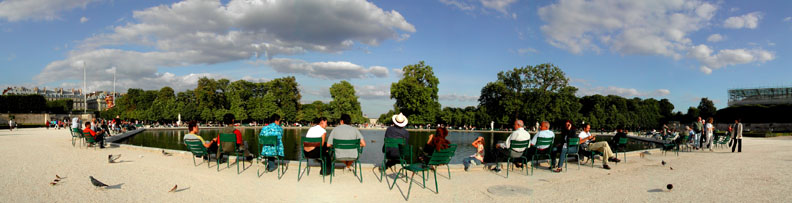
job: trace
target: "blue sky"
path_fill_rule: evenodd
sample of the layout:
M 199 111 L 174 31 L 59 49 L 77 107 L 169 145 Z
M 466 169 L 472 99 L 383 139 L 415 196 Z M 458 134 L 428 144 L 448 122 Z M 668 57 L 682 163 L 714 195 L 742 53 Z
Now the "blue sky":
M 356 87 L 365 115 L 376 117 L 392 108 L 393 101 L 388 98 L 390 84 L 400 79 L 399 68 L 422 60 L 433 67 L 440 81 L 440 101 L 443 106 L 465 107 L 476 104 L 481 87 L 496 79 L 497 72 L 521 66 L 552 63 L 563 69 L 574 86 L 580 88 L 579 95 L 612 94 L 628 97 L 669 98 L 680 112 L 697 105 L 701 97 L 712 98 L 718 108 L 726 107 L 728 88 L 791 85 L 789 65 L 792 24 L 791 1 L 708 1 L 684 0 L 666 1 L 596 0 L 527 1 L 523 0 L 328 1 L 316 0 L 294 1 L 190 0 L 180 1 L 30 0 L 3 0 L 0 6 L 0 86 L 81 87 L 83 61 L 88 71 L 88 91 L 111 90 L 113 69 L 118 72 L 117 86 L 121 90 L 128 88 L 158 89 L 167 85 L 179 90 L 194 88 L 198 77 L 228 78 L 234 80 L 264 81 L 285 76 L 295 76 L 300 84 L 305 104 L 315 100 L 330 101 L 328 86 L 341 80 L 348 80 Z

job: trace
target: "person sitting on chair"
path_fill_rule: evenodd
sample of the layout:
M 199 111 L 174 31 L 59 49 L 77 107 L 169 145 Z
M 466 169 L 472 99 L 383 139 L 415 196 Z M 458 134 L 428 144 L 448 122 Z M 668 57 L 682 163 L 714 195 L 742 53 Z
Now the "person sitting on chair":
M 615 162 L 620 162 L 620 160 L 615 157 L 609 145 L 606 141 L 593 142 L 596 138 L 596 136 L 590 134 L 590 124 L 585 124 L 583 131 L 579 134 L 580 142 L 581 149 L 588 151 L 597 151 L 603 153 L 603 168 L 608 170 L 611 168 L 607 164 L 608 161 Z
M 510 149 L 512 139 L 513 141 L 525 141 L 531 139 L 530 133 L 524 129 L 524 122 L 521 120 L 515 120 L 514 125 L 514 130 L 506 140 L 505 143 L 500 143 L 496 145 L 496 163 L 507 159 L 507 156 L 513 157 L 518 157 L 525 153 L 526 147 Z M 514 160 L 514 163 L 517 168 L 523 168 L 522 164 L 517 162 L 519 160 Z M 500 164 L 496 164 L 495 169 L 492 170 L 496 172 L 501 172 Z
M 281 120 L 280 116 L 277 114 L 273 114 L 269 120 L 273 122 L 262 128 L 259 137 L 268 136 L 277 136 L 277 146 L 263 146 L 261 152 L 261 156 L 269 156 L 267 159 L 267 170 L 270 172 L 277 170 L 277 165 L 273 156 L 277 156 L 284 157 L 284 149 L 282 140 L 283 134 L 283 128 L 280 126 Z
M 324 165 L 323 169 L 332 167 L 332 163 L 329 162 L 328 155 L 328 149 L 324 148 L 320 152 L 319 148 L 322 144 L 326 143 L 326 136 L 327 118 L 321 117 L 315 120 L 316 125 L 310 128 L 306 134 L 306 138 L 322 138 L 321 143 L 304 143 L 303 149 L 306 157 L 316 159 L 321 158 Z M 330 174 L 325 171 L 320 171 L 321 174 L 326 175 Z
M 347 124 L 351 124 L 351 117 L 347 114 L 342 114 L 340 118 L 339 125 L 334 128 L 327 139 L 326 147 L 331 148 L 333 144 L 333 139 L 346 140 L 351 140 L 360 139 L 360 147 L 362 148 L 366 146 L 365 140 L 359 130 Z M 336 149 L 334 153 L 335 153 L 335 157 L 339 160 L 343 160 L 348 170 L 352 171 L 352 165 L 357 158 L 358 152 L 353 149 Z
M 555 138 L 555 134 L 549 129 L 550 125 L 548 121 L 542 121 L 540 126 L 540 130 L 531 140 L 529 149 L 525 151 L 525 157 L 531 158 L 536 152 L 546 150 L 552 150 L 550 145 L 541 145 L 537 146 L 538 138 Z M 549 168 L 552 170 L 554 164 L 555 156 L 553 153 L 549 153 L 550 155 L 551 164 Z
M 401 113 L 400 114 L 392 116 L 392 120 L 395 126 L 391 126 L 386 129 L 384 137 L 387 138 L 396 138 L 403 139 L 406 144 L 409 139 L 409 132 L 404 128 L 408 123 L 408 118 Z M 389 168 L 399 163 L 401 153 L 399 148 L 384 148 L 385 146 L 383 145 L 384 150 L 387 159 L 385 165 L 385 169 Z
M 100 144 L 100 148 L 105 148 L 104 145 L 104 130 L 100 130 L 97 132 L 92 129 L 91 122 L 86 122 L 85 125 L 85 129 L 82 131 L 85 133 L 90 133 L 96 143 L 96 144 Z M 94 143 L 90 144 L 93 145 L 93 144 Z
M 183 140 L 198 140 L 202 143 L 209 153 L 218 151 L 217 150 L 217 139 L 212 140 L 209 142 L 205 141 L 199 134 L 199 129 L 196 121 L 192 121 L 188 122 L 188 134 L 184 134 Z M 210 156 L 206 155 L 202 158 L 208 160 L 209 157 Z

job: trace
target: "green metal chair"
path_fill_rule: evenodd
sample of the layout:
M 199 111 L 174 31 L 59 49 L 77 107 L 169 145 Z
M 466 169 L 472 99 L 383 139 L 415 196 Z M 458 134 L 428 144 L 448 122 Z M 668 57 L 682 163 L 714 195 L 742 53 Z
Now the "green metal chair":
M 75 146 L 77 142 L 80 142 L 80 148 L 84 143 L 84 137 L 83 139 L 82 131 L 77 128 L 71 128 L 72 141 L 72 145 Z
M 362 176 L 362 165 L 359 160 L 361 153 L 362 148 L 360 146 L 360 139 L 349 140 L 345 140 L 333 139 L 333 142 L 331 150 L 332 163 L 339 161 L 353 161 L 354 168 L 353 173 L 358 177 L 361 184 L 363 179 Z M 353 160 L 341 160 L 337 159 L 335 151 L 339 149 L 354 149 L 357 153 L 357 157 Z M 333 177 L 335 176 L 335 167 L 332 167 L 331 170 L 330 183 L 332 184 Z
M 302 174 L 301 164 L 303 160 L 306 162 L 306 170 L 307 174 L 305 175 L 310 175 L 310 170 L 309 161 L 310 159 L 314 159 L 320 162 L 320 168 L 321 166 L 323 171 L 324 169 L 324 163 L 323 165 L 324 159 L 323 154 L 322 152 L 324 143 L 322 143 L 322 138 L 320 137 L 314 138 L 302 137 L 300 149 L 301 153 L 301 159 L 298 160 L 298 179 L 296 180 L 300 181 Z M 316 158 L 308 158 L 305 153 L 304 149 L 305 143 L 319 143 L 320 146 L 314 149 L 315 150 L 319 150 L 320 157 L 318 159 Z M 324 175 L 323 177 L 323 182 L 324 180 Z
M 679 147 L 677 143 L 673 142 L 673 139 L 671 142 L 663 144 L 663 147 L 662 152 L 664 155 L 664 156 L 666 155 L 668 151 L 675 151 L 677 156 L 679 156 Z M 625 161 L 626 163 L 626 160 Z
M 731 138 L 729 134 L 728 133 L 721 136 L 719 137 L 721 138 L 718 142 L 716 146 L 723 148 L 726 146 L 728 146 L 728 142 L 729 142 Z
M 447 163 L 445 164 L 439 163 L 441 164 L 432 164 L 431 162 L 426 165 L 433 166 L 434 166 L 434 170 L 441 165 L 446 165 L 447 167 L 448 177 L 450 181 L 451 178 L 450 167 Z M 449 148 L 453 147 L 454 149 L 451 153 L 449 159 L 454 156 L 456 147 L 458 145 L 454 144 L 449 144 Z M 433 152 L 432 157 L 435 156 Z
M 405 145 L 406 143 L 405 139 L 399 138 L 384 138 L 383 151 L 382 149 L 383 155 L 383 159 L 382 164 L 380 168 L 380 182 L 382 182 L 383 178 L 383 176 L 386 172 L 387 168 L 385 168 L 386 162 L 387 160 L 386 149 L 391 148 L 393 148 L 400 149 L 400 145 Z
M 223 145 L 224 142 L 229 143 L 233 143 L 233 147 L 232 152 L 235 157 L 235 161 L 237 166 L 237 170 L 238 174 L 240 173 L 239 162 L 241 160 L 243 161 L 242 164 L 242 168 L 244 168 L 244 158 L 245 157 L 241 156 L 239 148 L 238 150 L 236 135 L 232 133 L 221 133 L 219 137 L 218 147 L 217 160 L 217 169 L 219 172 L 219 168 L 220 162 L 222 158 L 222 153 L 224 152 Z M 228 168 L 230 168 L 230 160 L 231 154 L 228 154 L 227 167 Z
M 552 152 L 552 146 L 554 138 L 547 138 L 537 137 L 537 140 L 535 145 L 536 147 L 532 148 L 535 150 L 533 155 L 531 159 L 532 164 L 538 166 L 538 158 L 543 156 L 547 156 L 548 160 L 552 158 L 551 154 Z M 537 148 L 541 146 L 547 146 L 547 148 L 541 150 Z M 532 166 L 531 169 L 531 175 L 533 175 L 534 166 Z
M 399 162 L 400 160 L 399 166 L 400 164 L 401 168 L 398 172 L 394 179 L 394 182 L 398 179 L 402 172 L 404 172 L 405 182 L 405 183 L 408 182 L 407 170 L 401 170 L 405 168 L 410 164 L 413 163 L 412 148 L 410 145 L 404 144 L 406 145 L 399 145 L 400 155 Z M 393 189 L 391 188 L 396 184 L 391 184 L 390 186 L 389 184 L 389 189 Z M 387 176 L 384 177 L 387 178 Z
M 404 168 L 400 169 L 399 174 L 403 170 L 412 172 L 410 179 L 410 185 L 408 188 L 408 193 L 406 199 L 407 200 L 409 199 L 412 183 L 416 172 L 421 172 L 423 182 L 422 187 L 425 188 L 425 181 L 426 171 L 431 170 L 433 171 L 434 175 L 436 190 L 435 188 L 435 193 L 439 193 L 439 189 L 438 185 L 437 180 L 436 170 L 432 170 L 431 166 L 448 165 L 451 159 L 454 155 L 457 147 L 457 145 L 451 144 L 448 149 L 438 150 L 434 151 L 427 164 L 419 163 L 412 163 L 405 166 Z M 393 181 L 391 188 L 395 186 L 396 180 Z
M 528 159 L 529 158 L 524 155 L 524 153 L 520 153 L 520 156 L 516 157 L 512 157 L 510 153 L 508 156 L 507 161 L 507 165 L 506 169 L 507 173 L 507 179 L 509 176 L 509 171 L 516 167 L 512 166 L 515 165 L 511 162 L 515 160 L 521 160 L 522 165 L 524 166 L 522 170 L 525 170 L 525 167 L 527 167 Z M 525 150 L 528 150 L 530 144 L 530 140 L 519 141 L 515 140 L 511 140 L 510 143 L 509 149 L 509 153 L 515 149 L 518 148 L 525 148 Z M 526 175 L 528 175 L 527 170 L 526 171 Z
M 269 165 L 268 158 L 275 158 L 278 166 L 277 172 L 278 174 L 278 179 L 282 178 L 282 174 L 285 174 L 285 167 L 283 157 L 276 155 L 265 156 L 260 154 L 257 157 L 259 163 L 261 163 L 267 169 Z M 260 150 L 264 146 L 268 146 L 277 147 L 278 143 L 277 136 L 259 136 L 258 142 Z M 257 175 L 260 177 L 268 170 L 261 171 L 260 167 L 257 171 Z M 321 138 L 319 138 L 319 142 L 321 142 Z
M 580 168 L 580 161 L 579 146 L 579 142 L 580 138 L 570 138 L 567 144 L 567 151 L 566 156 L 574 155 L 576 156 L 576 160 L 578 167 L 579 170 Z M 565 169 L 565 171 L 568 170 L 568 164 L 566 163 L 564 163 Z
M 98 146 L 99 144 L 89 132 L 82 132 L 82 134 L 84 138 L 87 145 L 92 144 L 94 144 L 94 148 L 95 150 L 100 146 Z
M 198 166 L 197 162 L 195 161 L 195 157 L 201 157 L 206 156 L 207 158 L 206 157 L 207 168 L 210 168 L 210 163 L 209 158 L 210 155 L 207 149 L 200 140 L 190 139 L 186 140 L 183 140 L 188 149 L 193 155 L 193 161 L 195 166 Z
M 618 160 L 618 154 L 621 152 L 623 155 L 624 160 L 625 164 L 627 162 L 626 158 L 627 144 L 628 138 L 624 137 L 623 138 L 619 138 L 615 148 L 615 155 Z M 618 164 L 618 162 L 615 163 Z

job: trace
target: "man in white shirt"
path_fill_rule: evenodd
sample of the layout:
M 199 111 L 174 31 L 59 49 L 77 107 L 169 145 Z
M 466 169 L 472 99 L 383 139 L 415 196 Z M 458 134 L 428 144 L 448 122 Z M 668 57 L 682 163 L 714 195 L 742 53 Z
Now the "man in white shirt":
M 496 162 L 505 161 L 507 157 L 506 156 L 516 157 L 520 157 L 526 149 L 525 147 L 520 148 L 516 148 L 509 150 L 512 140 L 517 141 L 525 141 L 531 139 L 530 135 L 524 128 L 524 122 L 521 120 L 516 120 L 514 123 L 514 130 L 504 143 L 500 143 L 496 145 L 497 150 L 496 157 Z M 500 164 L 497 164 L 495 169 L 492 170 L 499 172 L 500 170 Z M 519 168 L 523 166 L 519 163 L 514 163 Z
M 608 170 L 611 168 L 607 164 L 608 161 L 615 162 L 620 162 L 620 160 L 615 157 L 609 145 L 606 141 L 593 142 L 597 137 L 590 134 L 590 124 L 585 124 L 583 131 L 579 135 L 581 145 L 579 146 L 583 149 L 587 151 L 597 151 L 602 152 L 603 156 L 603 168 Z
M 71 128 L 76 128 L 80 129 L 80 120 L 79 118 L 75 116 L 75 117 L 72 118 L 72 123 Z
M 538 138 L 555 138 L 555 134 L 550 130 L 549 129 L 550 126 L 548 121 L 543 121 L 540 126 L 539 128 L 539 132 L 532 138 L 530 144 L 531 148 L 527 150 L 526 151 L 525 156 L 529 158 L 529 159 L 538 151 L 548 150 L 552 150 L 551 145 L 553 144 L 543 145 L 538 145 L 537 147 Z M 551 157 L 551 160 L 555 160 L 555 155 L 554 153 L 550 153 Z M 551 162 L 552 165 L 552 161 Z
M 306 138 L 322 138 L 322 143 L 304 143 L 303 149 L 306 157 L 311 158 L 328 158 L 328 148 L 324 148 L 320 151 L 319 149 L 320 145 L 326 143 L 326 138 L 327 130 L 326 132 L 327 122 L 327 118 L 321 117 L 315 120 L 316 125 L 310 128 L 306 134 Z M 324 163 L 324 168 L 328 168 L 332 166 L 327 159 L 320 160 Z M 327 173 L 324 171 L 319 172 L 324 175 Z

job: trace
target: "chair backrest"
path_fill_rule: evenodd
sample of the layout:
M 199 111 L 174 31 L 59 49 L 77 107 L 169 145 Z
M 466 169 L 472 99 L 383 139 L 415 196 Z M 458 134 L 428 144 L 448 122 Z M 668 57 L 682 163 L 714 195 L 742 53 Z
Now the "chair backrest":
M 202 156 L 208 154 L 208 152 L 207 150 L 201 141 L 196 139 L 186 139 L 188 140 L 184 140 L 184 142 L 190 152 L 197 156 Z
M 511 140 L 510 143 L 509 149 L 522 148 L 526 148 L 530 144 L 530 140 L 519 141 L 515 140 Z
M 302 137 L 301 140 L 304 147 L 305 142 L 306 143 L 320 143 L 322 142 L 322 138 L 320 137 L 314 138 Z M 266 138 L 264 139 L 270 139 L 266 141 L 268 142 L 272 142 L 270 138 Z M 272 136 L 266 136 L 269 137 L 277 138 L 278 137 Z M 275 138 L 275 144 L 277 140 Z
M 359 149 L 360 147 L 360 139 L 348 140 L 333 139 L 333 145 L 332 143 L 333 148 L 338 149 Z
M 232 133 L 221 133 L 220 136 L 219 141 L 222 142 L 232 142 L 236 143 L 236 135 Z
M 620 145 L 626 145 L 628 140 L 628 138 L 624 137 L 623 138 L 619 138 L 618 143 Z
M 82 131 L 78 129 L 80 128 L 72 128 L 71 131 L 72 132 L 72 136 L 77 137 L 82 137 Z
M 277 144 L 277 136 L 259 136 L 259 144 L 263 146 L 276 146 Z M 320 137 L 318 142 L 321 142 L 321 138 Z M 303 139 L 305 139 L 304 137 Z
M 427 164 L 428 165 L 446 165 L 450 162 L 452 157 L 454 156 L 457 146 L 458 145 L 452 144 L 447 149 L 439 150 L 435 150 L 435 152 L 433 152 L 431 157 Z
M 95 142 L 94 137 L 89 133 L 91 132 L 82 132 L 83 137 L 86 139 L 86 142 Z
M 546 137 L 548 138 L 542 137 L 537 137 L 537 141 L 535 145 L 537 148 L 541 146 L 551 146 L 553 143 L 554 138 L 552 137 Z
M 403 145 L 405 144 L 405 140 L 401 138 L 384 138 L 384 143 L 383 152 L 385 152 L 384 150 L 387 148 L 399 148 L 399 145 Z

